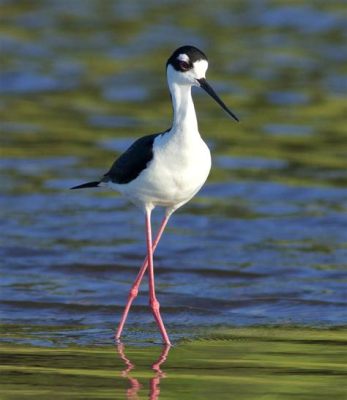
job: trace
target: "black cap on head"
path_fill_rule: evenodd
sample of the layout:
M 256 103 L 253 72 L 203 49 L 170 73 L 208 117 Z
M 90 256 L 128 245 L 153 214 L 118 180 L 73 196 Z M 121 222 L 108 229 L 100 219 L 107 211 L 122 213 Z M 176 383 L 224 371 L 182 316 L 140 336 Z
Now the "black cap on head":
M 166 66 L 171 65 L 176 71 L 184 73 L 190 70 L 194 67 L 194 63 L 198 61 L 203 60 L 207 61 L 206 55 L 200 50 L 193 46 L 186 45 L 176 49 L 168 60 Z M 229 115 L 237 121 L 240 121 L 237 117 L 225 104 L 219 97 L 212 87 L 207 82 L 205 77 L 194 77 L 194 75 L 190 81 L 190 84 L 193 85 L 196 83 L 212 97 Z
M 175 50 L 168 60 L 166 66 L 172 65 L 175 70 L 183 72 L 188 70 L 192 68 L 194 62 L 201 60 L 207 60 L 206 55 L 200 50 L 193 46 L 187 45 L 182 46 Z M 187 59 L 178 59 L 179 55 L 183 55 L 184 53 L 187 57 Z

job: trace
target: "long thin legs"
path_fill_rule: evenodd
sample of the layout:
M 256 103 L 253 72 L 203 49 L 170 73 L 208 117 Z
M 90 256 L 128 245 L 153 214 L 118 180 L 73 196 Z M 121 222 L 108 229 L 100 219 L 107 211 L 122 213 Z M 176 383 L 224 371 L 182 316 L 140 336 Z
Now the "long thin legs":
M 138 294 L 138 290 L 144 275 L 147 269 L 148 263 L 148 258 L 147 255 L 136 278 L 130 290 L 128 297 L 127 303 L 123 312 L 122 317 L 117 329 L 115 337 L 116 340 L 120 340 L 120 337 L 126 320 L 131 306 L 134 300 Z M 166 214 L 162 221 L 152 247 L 152 252 L 153 254 L 160 240 L 166 226 L 170 217 L 171 213 L 166 213 Z
M 156 297 L 155 290 L 154 270 L 153 263 L 152 233 L 151 232 L 151 210 L 146 210 L 146 231 L 147 253 L 148 264 L 149 282 L 149 288 L 150 306 L 153 314 L 161 333 L 164 343 L 169 345 L 171 344 L 168 336 L 163 322 L 160 313 L 160 305 Z

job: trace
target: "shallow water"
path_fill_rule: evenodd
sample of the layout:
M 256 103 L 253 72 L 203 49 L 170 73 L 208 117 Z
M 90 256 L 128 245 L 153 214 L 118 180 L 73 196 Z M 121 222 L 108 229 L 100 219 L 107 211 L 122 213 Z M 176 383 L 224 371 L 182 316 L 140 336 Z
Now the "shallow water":
M 150 346 L 142 347 L 130 345 L 82 347 L 55 348 L 5 345 L 0 353 L 3 360 L 2 373 L 3 379 L 2 392 L 6 399 L 28 399 L 47 398 L 48 395 L 58 399 L 122 399 L 135 400 L 140 398 L 161 399 L 212 399 L 254 399 L 265 398 L 296 399 L 333 398 L 338 400 L 346 398 L 346 330 L 324 330 L 326 331 L 287 328 L 261 328 L 222 330 L 201 340 L 185 342 L 173 347 Z
M 177 346 L 184 339 L 193 341 L 211 336 L 211 330 L 262 325 L 276 336 L 275 326 L 334 329 L 346 325 L 347 208 L 346 89 L 347 80 L 346 9 L 340 2 L 317 2 L 241 1 L 197 4 L 177 1 L 51 1 L 23 2 L 1 0 L 0 5 L 1 72 L 0 76 L 1 152 L 1 291 L 3 340 L 15 354 L 14 344 L 44 346 L 57 350 L 63 346 L 109 346 L 129 289 L 145 254 L 144 223 L 141 213 L 116 194 L 101 190 L 70 192 L 69 187 L 95 178 L 106 172 L 115 157 L 137 137 L 170 127 L 171 109 L 165 81 L 164 64 L 169 53 L 179 45 L 189 43 L 202 48 L 210 58 L 209 80 L 242 121 L 238 124 L 231 120 L 204 94 L 194 90 L 200 129 L 213 154 L 213 169 L 206 185 L 195 199 L 175 213 L 157 250 L 155 259 L 158 293 L 164 319 L 173 341 Z M 147 282 L 144 282 L 130 314 L 124 333 L 125 343 L 146 345 L 159 342 L 160 338 L 147 307 Z M 206 371 L 213 372 L 215 357 L 211 353 L 206 358 Z M 159 209 L 153 217 L 157 227 L 162 214 Z M 218 344 L 232 358 L 223 341 Z M 148 366 L 152 355 L 144 351 Z M 170 399 L 171 388 L 161 395 Z

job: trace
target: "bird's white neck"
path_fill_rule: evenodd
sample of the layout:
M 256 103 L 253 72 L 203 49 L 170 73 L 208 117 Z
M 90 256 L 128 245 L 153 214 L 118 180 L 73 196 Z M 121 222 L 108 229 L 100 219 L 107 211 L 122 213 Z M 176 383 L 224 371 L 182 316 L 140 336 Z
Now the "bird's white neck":
M 172 99 L 173 111 L 174 114 L 173 119 L 172 131 L 179 133 L 188 133 L 191 135 L 198 132 L 198 128 L 196 115 L 191 93 L 191 85 L 181 85 L 174 82 L 169 82 L 169 87 Z

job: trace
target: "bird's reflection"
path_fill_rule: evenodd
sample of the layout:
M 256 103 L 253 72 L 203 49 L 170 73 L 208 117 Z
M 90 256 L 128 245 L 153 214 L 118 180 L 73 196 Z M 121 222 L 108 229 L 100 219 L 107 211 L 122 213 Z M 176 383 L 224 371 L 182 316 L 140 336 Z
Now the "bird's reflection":
M 131 376 L 131 371 L 136 367 L 128 358 L 125 353 L 125 347 L 123 343 L 117 343 L 117 351 L 120 357 L 123 361 L 125 365 L 125 369 L 121 373 L 122 377 L 127 378 L 131 386 L 126 390 L 126 398 L 129 400 L 139 400 L 138 393 L 142 386 L 138 379 Z M 155 373 L 153 377 L 149 380 L 149 387 L 150 391 L 149 398 L 151 400 L 158 400 L 160 393 L 160 380 L 165 377 L 165 373 L 161 369 L 161 367 L 165 362 L 168 356 L 171 346 L 172 345 L 164 345 L 162 349 L 161 353 L 159 357 L 152 365 L 152 369 Z

